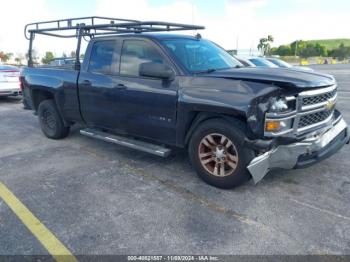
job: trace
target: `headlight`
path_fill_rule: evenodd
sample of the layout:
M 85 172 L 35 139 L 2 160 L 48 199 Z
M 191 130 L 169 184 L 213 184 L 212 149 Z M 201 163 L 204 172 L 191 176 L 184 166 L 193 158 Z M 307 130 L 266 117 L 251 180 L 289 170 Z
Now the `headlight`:
M 264 127 L 265 131 L 265 135 L 279 135 L 287 133 L 291 131 L 293 126 L 293 122 L 294 120 L 293 115 L 296 109 L 296 101 L 295 97 L 272 97 L 269 101 L 269 105 L 268 110 L 265 117 L 265 125 Z
M 288 104 L 286 98 L 272 98 L 270 104 L 269 112 L 273 112 L 275 113 L 280 112 L 284 112 L 288 110 Z
M 297 113 L 297 96 L 288 96 L 278 95 L 280 96 L 271 97 L 263 104 L 265 111 L 265 119 L 263 128 L 264 130 L 264 135 L 268 137 L 274 137 L 284 135 L 293 132 L 293 128 L 294 124 L 295 116 Z

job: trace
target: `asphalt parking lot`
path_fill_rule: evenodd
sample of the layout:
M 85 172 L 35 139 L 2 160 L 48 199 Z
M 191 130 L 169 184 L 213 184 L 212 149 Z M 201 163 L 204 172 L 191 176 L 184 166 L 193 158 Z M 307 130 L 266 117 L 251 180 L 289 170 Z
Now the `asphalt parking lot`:
M 165 159 L 159 158 L 100 141 L 96 141 L 79 135 L 79 127 L 74 127 L 69 138 L 59 141 L 48 140 L 41 132 L 36 116 L 30 111 L 23 110 L 19 99 L 0 99 L 0 179 L 35 216 L 75 255 L 90 254 L 299 254 L 350 254 L 350 146 L 346 146 L 334 156 L 308 169 L 272 172 L 256 186 L 252 182 L 233 190 L 222 190 L 207 185 L 198 178 L 190 166 L 184 151 Z M 44 255 L 49 253 L 0 197 L 0 254 Z M 321 65 L 314 68 L 334 75 L 339 83 L 338 106 L 350 124 L 350 65 Z

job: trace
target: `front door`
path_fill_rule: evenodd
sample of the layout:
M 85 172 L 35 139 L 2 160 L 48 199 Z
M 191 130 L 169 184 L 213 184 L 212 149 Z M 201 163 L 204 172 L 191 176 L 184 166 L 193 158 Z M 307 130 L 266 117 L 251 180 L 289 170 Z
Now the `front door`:
M 147 62 L 165 63 L 171 67 L 173 67 L 160 48 L 152 41 L 145 39 L 125 39 L 122 46 L 120 64 L 120 77 L 119 75 L 120 84 L 125 87 L 121 95 L 120 110 L 124 116 L 125 124 L 125 128 L 129 134 L 135 135 L 170 144 L 174 144 L 176 136 L 176 116 L 178 83 L 176 78 L 172 81 L 153 78 L 140 76 L 139 71 L 140 64 Z

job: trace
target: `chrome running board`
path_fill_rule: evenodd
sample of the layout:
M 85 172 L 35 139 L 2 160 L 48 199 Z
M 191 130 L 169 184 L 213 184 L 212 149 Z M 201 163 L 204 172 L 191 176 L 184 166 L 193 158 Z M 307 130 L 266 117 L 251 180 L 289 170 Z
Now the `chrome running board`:
M 90 128 L 88 128 L 80 130 L 80 134 L 86 136 L 97 139 L 123 146 L 133 149 L 148 153 L 162 157 L 166 157 L 170 155 L 171 151 L 171 149 L 158 145 L 130 138 L 112 134 L 98 130 Z

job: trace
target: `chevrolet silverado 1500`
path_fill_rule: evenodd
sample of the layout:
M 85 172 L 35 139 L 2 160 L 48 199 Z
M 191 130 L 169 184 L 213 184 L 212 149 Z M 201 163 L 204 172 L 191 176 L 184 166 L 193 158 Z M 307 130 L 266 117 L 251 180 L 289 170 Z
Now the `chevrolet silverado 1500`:
M 198 175 L 209 184 L 223 188 L 230 188 L 241 184 L 251 178 L 258 183 L 271 169 L 278 168 L 292 169 L 308 166 L 334 154 L 349 141 L 349 130 L 341 114 L 336 108 L 337 84 L 332 76 L 314 72 L 304 72 L 279 68 L 251 68 L 245 67 L 216 44 L 201 37 L 164 33 L 159 31 L 198 30 L 203 28 L 198 26 L 157 22 L 145 22 L 95 17 L 90 17 L 91 22 L 78 23 L 80 18 L 29 24 L 25 30 L 30 43 L 28 67 L 23 69 L 21 79 L 23 88 L 29 90 L 27 98 L 38 115 L 42 131 L 48 138 L 61 139 L 68 135 L 70 126 L 79 123 L 87 126 L 79 132 L 84 135 L 133 148 L 164 157 L 168 156 L 173 148 L 186 148 L 191 162 Z M 76 37 L 78 41 L 76 62 L 73 68 L 34 68 L 30 54 L 35 34 L 42 34 L 60 37 Z M 83 63 L 79 60 L 81 39 L 89 39 Z M 59 34 L 70 30 L 75 32 L 70 35 Z

